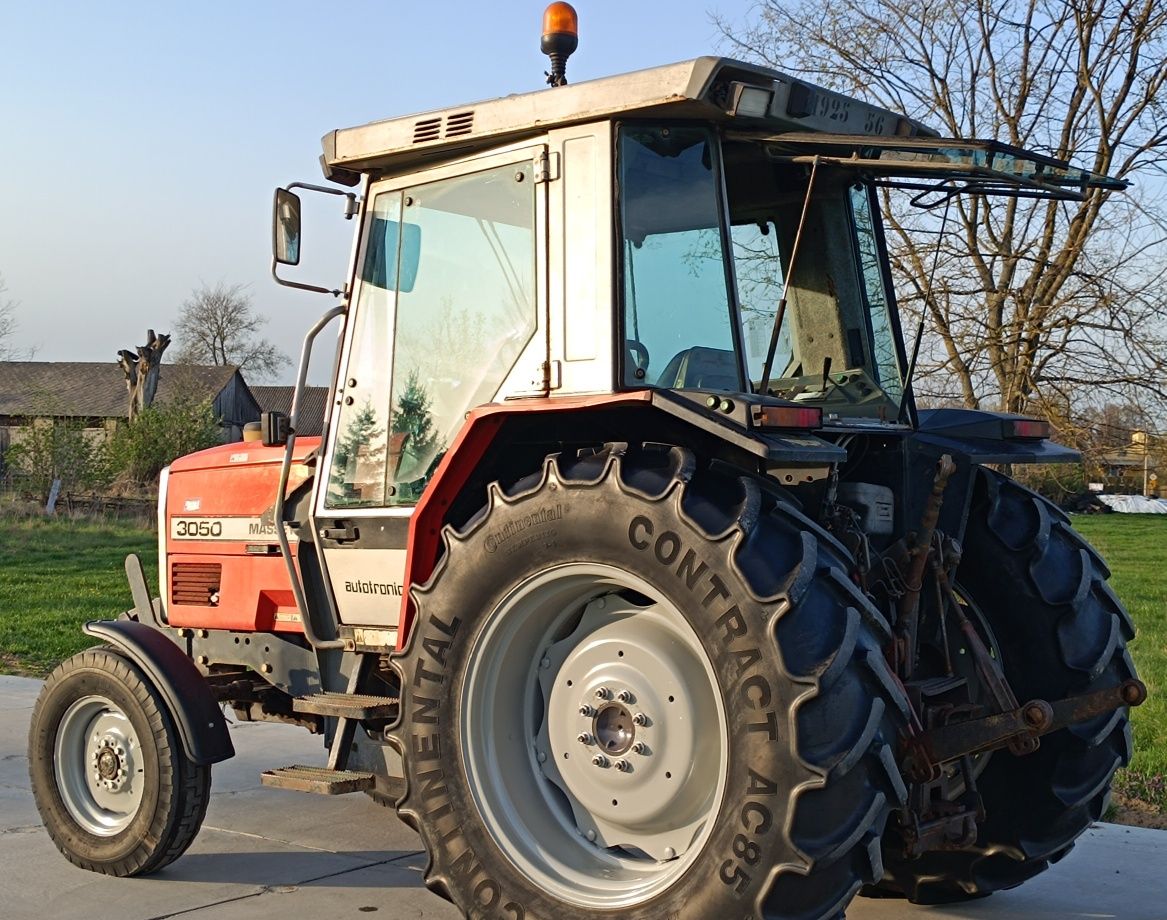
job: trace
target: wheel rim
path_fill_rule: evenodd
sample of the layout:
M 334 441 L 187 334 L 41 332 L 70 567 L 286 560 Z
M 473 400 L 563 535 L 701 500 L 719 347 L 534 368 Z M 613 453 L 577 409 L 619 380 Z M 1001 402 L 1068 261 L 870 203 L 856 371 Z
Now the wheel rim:
M 591 908 L 626 908 L 654 897 L 683 875 L 711 833 L 724 796 L 729 748 L 725 712 L 712 666 L 696 634 L 680 610 L 641 579 L 616 567 L 573 563 L 545 571 L 520 583 L 487 617 L 472 649 L 462 694 L 461 747 L 470 789 L 487 828 L 506 855 L 535 885 L 569 903 Z
M 91 834 L 104 837 L 116 835 L 128 826 L 138 812 L 144 787 L 144 759 L 137 735 L 128 717 L 110 700 L 97 696 L 88 696 L 76 701 L 67 709 L 58 726 L 54 752 L 54 767 L 57 786 L 66 809 L 74 821 Z

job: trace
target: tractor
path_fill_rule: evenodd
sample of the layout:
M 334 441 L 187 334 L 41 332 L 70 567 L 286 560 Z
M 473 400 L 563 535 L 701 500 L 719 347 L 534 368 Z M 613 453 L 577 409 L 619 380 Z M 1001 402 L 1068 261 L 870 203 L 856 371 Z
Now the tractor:
M 30 772 L 37 805 L 54 843 L 72 864 L 117 877 L 153 873 L 179 857 L 194 840 L 207 807 L 213 765 L 233 755 L 226 719 L 290 722 L 322 736 L 322 763 L 272 767 L 263 784 L 315 794 L 367 793 L 417 831 L 428 854 L 425 883 L 468 916 L 511 918 L 837 918 L 858 892 L 928 904 L 968 899 L 1017 886 L 1062 858 L 1106 807 L 1113 773 L 1131 759 L 1129 709 L 1146 698 L 1126 650 L 1133 624 L 1107 583 L 1108 567 L 1053 504 L 1006 475 L 1017 465 L 1076 461 L 1040 418 L 916 404 L 911 385 L 919 341 L 902 333 L 877 196 L 889 186 L 923 206 L 959 195 L 1073 198 L 1120 183 L 996 141 L 945 138 L 914 120 L 758 65 L 713 56 L 568 86 L 565 62 L 578 43 L 575 11 L 559 2 L 546 10 L 542 50 L 552 59 L 547 89 L 334 131 L 323 137 L 323 185 L 294 182 L 274 195 L 272 272 L 281 283 L 337 297 L 305 337 L 290 414 L 266 413 L 253 436 L 175 460 L 160 477 L 157 598 L 134 555 L 126 563 L 133 610 L 84 627 L 100 644 L 63 662 L 46 681 L 31 723 Z M 301 192 L 338 196 L 357 228 L 347 280 L 336 289 L 301 279 Z M 297 436 L 299 407 L 316 338 L 338 320 L 330 404 L 321 438 Z

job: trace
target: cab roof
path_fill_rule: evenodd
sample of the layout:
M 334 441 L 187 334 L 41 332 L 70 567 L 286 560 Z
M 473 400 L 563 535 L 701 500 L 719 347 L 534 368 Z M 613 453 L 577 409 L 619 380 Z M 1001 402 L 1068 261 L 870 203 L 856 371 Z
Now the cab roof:
M 660 67 L 335 130 L 324 136 L 322 164 L 327 177 L 353 185 L 361 171 L 400 172 L 427 161 L 464 155 L 478 149 L 514 141 L 568 125 L 625 116 L 705 119 L 770 130 L 895 137 L 935 136 L 935 132 L 906 117 L 764 67 L 724 58 L 708 56 Z

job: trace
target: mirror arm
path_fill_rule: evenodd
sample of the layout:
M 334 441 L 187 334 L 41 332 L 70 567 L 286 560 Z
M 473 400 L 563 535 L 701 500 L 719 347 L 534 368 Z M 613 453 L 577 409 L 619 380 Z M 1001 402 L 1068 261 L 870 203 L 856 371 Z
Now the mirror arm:
M 277 270 L 279 264 L 274 257 L 271 262 L 271 273 L 274 280 L 280 285 L 296 289 L 319 293 L 325 293 L 330 294 L 335 297 L 340 297 L 344 295 L 344 291 L 290 280 L 279 277 Z
M 354 193 L 305 182 L 294 181 L 283 187 L 288 191 L 298 188 L 336 196 L 341 196 L 346 199 L 344 216 L 346 220 L 355 216 L 359 211 L 359 196 Z M 319 293 L 326 293 L 336 297 L 342 297 L 346 291 L 284 279 L 278 276 L 278 260 L 273 257 L 271 265 L 271 273 L 274 280 L 280 285 L 296 289 Z
M 359 207 L 359 198 L 355 193 L 342 191 L 334 188 L 296 181 L 283 187 L 290 191 L 295 188 L 300 188 L 336 196 L 342 196 L 346 198 L 345 213 L 345 219 L 350 219 L 358 213 Z

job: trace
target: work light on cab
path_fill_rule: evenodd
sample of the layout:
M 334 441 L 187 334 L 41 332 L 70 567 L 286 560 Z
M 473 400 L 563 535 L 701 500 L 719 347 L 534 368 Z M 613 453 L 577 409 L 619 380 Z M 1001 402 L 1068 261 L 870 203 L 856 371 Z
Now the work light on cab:
M 551 69 L 547 76 L 547 83 L 554 87 L 567 84 L 565 73 L 567 59 L 578 48 L 578 19 L 576 11 L 568 2 L 553 2 L 544 11 L 541 45 L 541 51 L 551 59 Z

